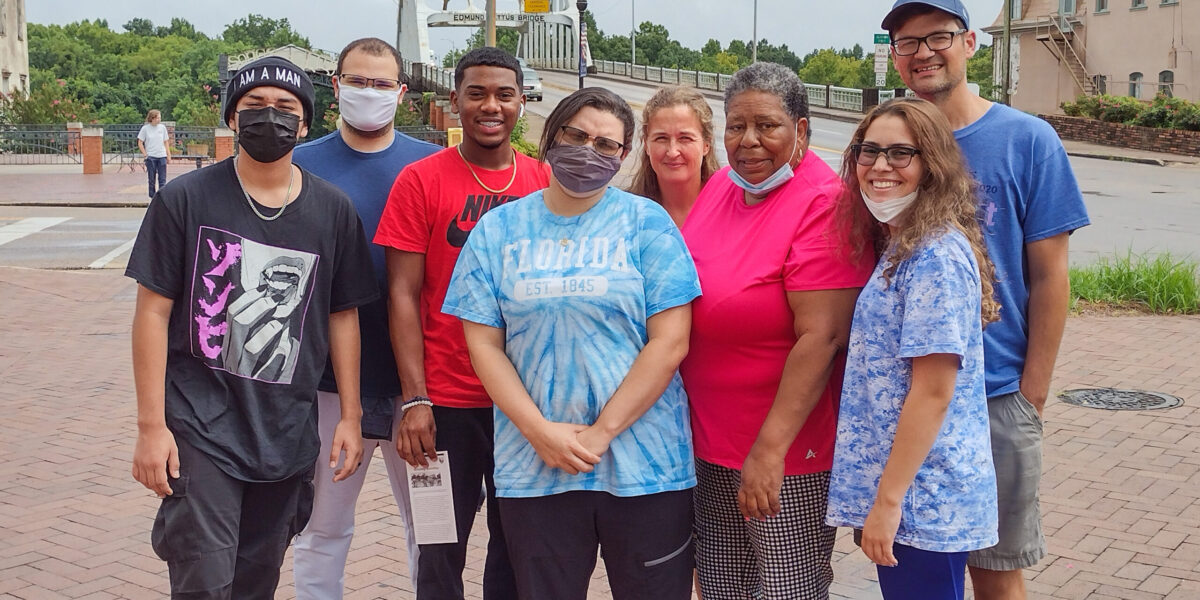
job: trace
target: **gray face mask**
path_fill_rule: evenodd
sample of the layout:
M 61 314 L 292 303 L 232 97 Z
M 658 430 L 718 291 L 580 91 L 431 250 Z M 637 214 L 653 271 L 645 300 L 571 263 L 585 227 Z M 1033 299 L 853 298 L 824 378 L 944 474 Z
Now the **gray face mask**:
M 546 152 L 546 161 L 551 167 L 555 179 L 566 189 L 575 194 L 585 194 L 605 188 L 619 170 L 622 162 L 620 157 L 602 155 L 589 146 L 576 146 L 560 144 Z

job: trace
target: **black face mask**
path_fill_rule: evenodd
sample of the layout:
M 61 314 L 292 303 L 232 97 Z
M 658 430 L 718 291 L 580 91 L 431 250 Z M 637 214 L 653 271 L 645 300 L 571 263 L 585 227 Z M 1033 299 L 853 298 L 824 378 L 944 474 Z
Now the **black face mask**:
M 257 109 L 246 109 L 238 111 L 238 143 L 254 160 L 265 163 L 275 162 L 292 150 L 297 143 L 300 121 L 300 117 L 269 106 Z

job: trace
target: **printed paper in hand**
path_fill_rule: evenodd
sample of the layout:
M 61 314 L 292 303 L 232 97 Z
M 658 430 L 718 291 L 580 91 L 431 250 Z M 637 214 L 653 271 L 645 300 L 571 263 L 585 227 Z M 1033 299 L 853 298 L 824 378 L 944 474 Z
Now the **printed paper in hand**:
M 408 464 L 408 487 L 416 540 L 418 544 L 456 543 L 458 541 L 456 523 L 453 507 L 452 485 L 448 453 L 440 450 L 436 461 L 431 461 L 428 467 L 414 467 Z

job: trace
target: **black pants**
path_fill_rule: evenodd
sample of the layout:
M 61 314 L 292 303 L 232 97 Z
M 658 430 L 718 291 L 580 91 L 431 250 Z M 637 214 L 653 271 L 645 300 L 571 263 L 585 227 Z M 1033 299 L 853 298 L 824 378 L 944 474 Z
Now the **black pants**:
M 157 555 L 168 563 L 172 598 L 188 600 L 270 600 L 274 597 L 287 545 L 307 523 L 313 504 L 313 467 L 280 482 L 252 483 L 234 479 L 223 472 L 205 455 L 177 436 L 181 478 L 169 480 L 173 494 L 162 499 L 151 534 L 152 546 Z
M 605 492 L 578 491 L 533 498 L 500 498 L 499 503 L 504 525 L 510 532 L 521 532 L 508 539 L 521 600 L 585 600 L 596 561 L 598 546 L 604 560 L 613 600 L 690 600 L 695 553 L 692 544 L 693 499 L 691 489 L 630 497 L 617 497 Z
M 438 451 L 447 451 L 449 456 L 458 544 L 421 544 L 418 565 L 417 600 L 462 600 L 464 596 L 462 575 L 466 560 L 468 540 L 476 513 L 480 506 L 481 491 L 486 489 L 487 515 L 489 538 L 483 578 L 483 600 L 517 600 L 517 591 L 496 500 L 493 478 L 493 408 L 447 408 L 436 405 L 433 409 L 436 428 L 436 446 Z
M 145 160 L 145 165 L 148 178 L 148 187 L 149 197 L 153 198 L 157 190 L 165 186 L 167 175 L 167 157 L 147 157 Z M 157 189 L 156 187 L 156 177 L 157 179 Z

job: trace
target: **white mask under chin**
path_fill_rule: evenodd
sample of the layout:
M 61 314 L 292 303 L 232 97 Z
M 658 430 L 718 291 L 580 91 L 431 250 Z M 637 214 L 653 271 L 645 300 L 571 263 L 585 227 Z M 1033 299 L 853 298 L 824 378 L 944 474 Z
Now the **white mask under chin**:
M 879 201 L 875 201 L 870 198 L 865 190 L 860 190 L 864 203 L 875 219 L 883 223 L 890 223 L 908 208 L 911 203 L 918 197 L 919 189 L 907 195 L 889 200 Z

